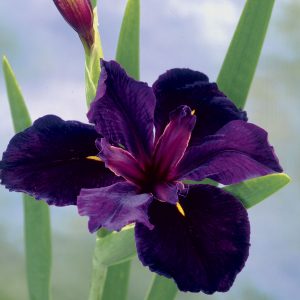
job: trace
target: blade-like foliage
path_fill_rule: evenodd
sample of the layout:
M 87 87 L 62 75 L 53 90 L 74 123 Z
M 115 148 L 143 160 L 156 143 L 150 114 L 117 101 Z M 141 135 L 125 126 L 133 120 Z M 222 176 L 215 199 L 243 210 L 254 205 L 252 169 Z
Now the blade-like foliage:
M 228 186 L 223 189 L 227 191 L 232 194 L 240 200 L 246 208 L 250 208 L 255 205 L 262 201 L 271 195 L 279 190 L 290 182 L 290 178 L 288 175 L 279 173 L 281 174 L 273 174 L 252 179 L 245 181 L 241 183 Z
M 124 262 L 130 260 L 135 254 L 135 242 L 133 234 L 133 226 L 127 226 L 120 232 L 114 232 L 104 237 L 98 237 L 96 243 L 97 254 L 99 254 L 97 257 L 97 261 L 102 264 L 106 266 L 110 266 Z M 119 246 L 122 245 L 122 247 Z
M 139 54 L 140 32 L 140 0 L 128 0 L 125 12 L 119 37 L 118 45 L 117 50 L 116 59 L 125 69 L 129 75 L 136 79 L 139 79 Z
M 26 261 L 27 281 L 30 298 L 32 300 L 42 299 L 46 300 L 50 300 L 50 284 L 51 262 L 51 241 L 50 224 L 49 207 L 42 201 L 38 201 L 24 194 L 24 216 Z M 30 117 L 27 109 L 18 83 L 11 67 L 7 59 L 4 56 L 3 61 L 3 68 L 10 107 L 15 131 L 18 132 L 23 130 L 31 125 Z
M 159 300 L 164 299 L 171 300 L 175 299 L 176 295 L 177 295 L 178 289 L 174 281 L 162 276 L 156 275 L 154 275 L 153 281 L 148 293 L 145 298 L 145 300 Z
M 108 268 L 108 271 L 104 288 L 103 295 L 102 299 L 104 300 L 127 299 L 128 288 L 129 282 L 129 277 L 131 266 L 131 261 L 126 261 L 128 262 L 123 262 L 119 265 L 115 265 Z
M 95 8 L 97 5 L 97 0 L 91 0 L 92 7 Z
M 229 48 L 217 80 L 220 89 L 231 99 L 232 99 L 239 108 L 243 108 L 245 104 L 249 89 L 251 85 L 264 41 L 268 26 L 272 11 L 274 0 L 247 0 L 246 4 L 240 19 Z
M 5 80 L 7 92 L 10 108 L 12 118 L 14 127 L 16 133 L 21 131 L 32 125 L 31 124 L 31 120 L 26 105 L 16 78 L 12 69 L 6 57 L 3 57 L 3 69 Z

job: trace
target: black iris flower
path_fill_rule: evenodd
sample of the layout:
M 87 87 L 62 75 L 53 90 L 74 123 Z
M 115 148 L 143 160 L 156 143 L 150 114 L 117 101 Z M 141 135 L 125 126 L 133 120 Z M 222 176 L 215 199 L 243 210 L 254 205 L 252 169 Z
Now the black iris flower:
M 207 178 L 223 185 L 238 183 L 250 178 L 282 171 L 277 158 L 267 139 L 267 132 L 255 125 L 247 122 L 246 113 L 240 110 L 220 91 L 215 83 L 210 83 L 206 75 L 187 69 L 173 69 L 160 76 L 152 87 L 133 79 L 114 61 L 102 61 L 102 69 L 96 96 L 87 115 L 92 126 L 75 121 L 64 121 L 56 116 L 48 115 L 36 120 L 31 127 L 13 137 L 4 153 L 1 163 L 1 182 L 10 190 L 28 193 L 36 198 L 45 200 L 48 204 L 60 206 L 77 205 L 80 216 L 89 216 L 89 231 L 94 232 L 101 228 L 118 231 L 130 223 L 135 223 L 135 233 L 137 252 L 142 263 L 152 271 L 174 279 L 181 291 L 212 293 L 218 291 L 225 292 L 231 287 L 236 276 L 244 266 L 249 254 L 250 228 L 246 209 L 234 196 L 215 186 L 203 184 L 188 184 L 191 180 L 199 182 Z

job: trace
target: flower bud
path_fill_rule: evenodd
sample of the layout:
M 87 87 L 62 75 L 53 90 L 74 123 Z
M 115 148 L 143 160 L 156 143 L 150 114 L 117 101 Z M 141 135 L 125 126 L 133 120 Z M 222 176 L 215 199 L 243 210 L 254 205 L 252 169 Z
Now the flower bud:
M 90 0 L 53 0 L 56 6 L 61 14 L 70 26 L 79 34 L 80 38 L 84 40 L 90 48 L 94 43 L 93 15 L 93 9 Z

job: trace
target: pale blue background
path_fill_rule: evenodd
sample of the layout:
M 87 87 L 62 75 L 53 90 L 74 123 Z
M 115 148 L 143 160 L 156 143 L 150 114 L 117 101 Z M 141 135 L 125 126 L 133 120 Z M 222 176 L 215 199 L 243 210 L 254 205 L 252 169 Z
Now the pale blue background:
M 300 103 L 299 97 L 300 43 L 300 1 L 281 0 L 276 3 L 272 20 L 246 109 L 251 120 L 270 131 L 270 141 L 275 147 L 285 170 L 293 179 L 293 183 L 266 201 L 249 211 L 252 228 L 252 244 L 249 261 L 229 293 L 213 295 L 210 299 L 268 299 L 281 300 L 298 299 L 300 279 L 300 249 L 299 156 Z M 33 119 L 49 113 L 56 114 L 66 119 L 75 119 L 86 121 L 83 68 L 83 50 L 76 34 L 65 24 L 51 0 L 0 0 L 0 55 L 7 55 L 17 75 Z M 151 84 L 159 74 L 172 67 L 188 67 L 203 71 L 215 80 L 245 1 L 233 0 L 143 0 L 142 4 L 141 45 L 141 79 Z M 75 208 L 51 208 L 54 239 L 53 244 L 53 300 L 78 300 L 87 299 L 94 236 L 87 232 L 86 219 L 78 216 Z M 6 192 L 1 186 L 0 194 L 0 300 L 27 300 L 24 269 L 22 204 L 20 194 Z M 113 59 L 125 1 L 121 0 L 99 0 L 100 26 L 106 59 Z M 13 133 L 2 74 L 0 78 L 0 152 L 4 150 Z M 142 299 L 151 274 L 136 261 L 130 288 L 129 300 Z M 204 296 L 180 294 L 177 299 L 208 299 Z

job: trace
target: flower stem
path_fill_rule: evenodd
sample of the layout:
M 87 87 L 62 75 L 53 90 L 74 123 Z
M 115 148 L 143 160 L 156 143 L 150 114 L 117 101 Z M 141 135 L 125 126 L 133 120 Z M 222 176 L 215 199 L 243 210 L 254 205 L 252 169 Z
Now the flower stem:
M 103 52 L 98 27 L 98 18 L 97 7 L 95 7 L 93 11 L 94 17 L 94 31 L 95 35 L 94 39 L 95 41 L 93 46 L 89 47 L 83 39 L 82 40 L 85 52 L 85 72 L 86 92 L 86 96 L 88 107 L 93 100 L 95 96 L 97 88 L 99 78 L 100 74 L 100 58 L 103 58 Z
M 97 263 L 96 252 L 95 250 L 95 253 L 93 261 L 93 267 L 91 284 L 90 289 L 89 300 L 101 300 L 104 289 L 106 276 L 107 272 L 107 267 Z

